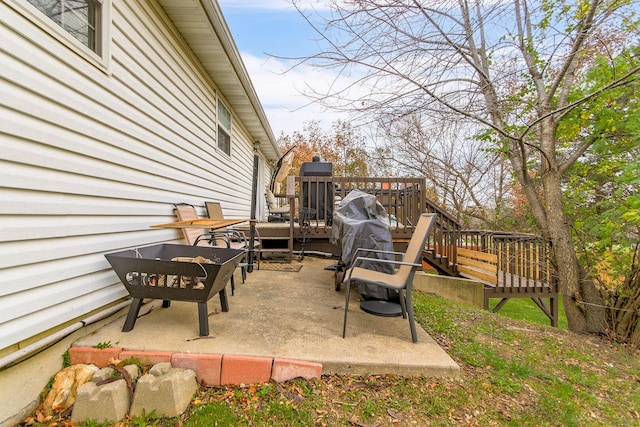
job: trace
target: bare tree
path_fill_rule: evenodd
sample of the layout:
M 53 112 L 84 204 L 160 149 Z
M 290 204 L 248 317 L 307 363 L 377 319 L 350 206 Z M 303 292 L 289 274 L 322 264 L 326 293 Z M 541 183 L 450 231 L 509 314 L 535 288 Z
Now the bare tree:
M 494 151 L 486 150 L 484 142 L 475 138 L 478 129 L 471 126 L 461 126 L 459 121 L 453 122 L 433 111 L 428 120 L 420 113 L 411 114 L 388 124 L 383 123 L 379 126 L 385 132 L 380 138 L 380 147 L 372 154 L 378 157 L 386 164 L 394 164 L 394 175 L 414 175 L 425 176 L 432 190 L 434 199 L 459 220 L 466 229 L 482 224 L 483 228 L 498 229 L 505 229 L 504 224 L 500 224 L 504 205 L 508 192 L 505 183 L 510 175 L 508 166 L 502 156 Z
M 603 92 L 638 79 L 639 66 L 592 88 L 578 100 L 574 95 L 581 82 L 582 72 L 601 51 L 612 57 L 639 41 L 637 24 L 630 21 L 638 3 L 625 0 L 587 0 L 579 2 L 539 0 L 472 1 L 468 0 L 330 0 L 331 14 L 324 20 L 299 9 L 318 33 L 324 46 L 322 51 L 310 58 L 300 58 L 303 62 L 336 69 L 344 79 L 337 78 L 331 86 L 310 94 L 318 100 L 357 114 L 389 118 L 436 111 L 460 118 L 462 123 L 470 120 L 490 131 L 490 145 L 507 158 L 527 199 L 531 211 L 541 231 L 552 242 L 560 287 L 570 328 L 574 330 L 601 332 L 605 327 L 605 313 L 601 294 L 579 264 L 563 199 L 563 179 L 575 162 L 589 150 L 593 140 L 560 141 L 557 135 L 558 126 L 567 113 Z M 600 45 L 599 36 L 607 31 L 626 34 L 619 44 Z M 341 80 L 349 83 L 340 87 Z

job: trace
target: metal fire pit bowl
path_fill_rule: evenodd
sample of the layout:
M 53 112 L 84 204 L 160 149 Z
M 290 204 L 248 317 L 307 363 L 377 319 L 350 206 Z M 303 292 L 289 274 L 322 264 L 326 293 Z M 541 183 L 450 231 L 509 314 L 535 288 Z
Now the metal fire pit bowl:
M 132 331 L 144 298 L 163 300 L 163 307 L 169 307 L 172 300 L 198 302 L 200 336 L 209 336 L 207 301 L 216 294 L 220 295 L 222 311 L 227 312 L 229 308 L 226 293 L 226 286 L 245 253 L 241 250 L 169 244 L 159 244 L 104 255 L 133 299 L 122 332 Z

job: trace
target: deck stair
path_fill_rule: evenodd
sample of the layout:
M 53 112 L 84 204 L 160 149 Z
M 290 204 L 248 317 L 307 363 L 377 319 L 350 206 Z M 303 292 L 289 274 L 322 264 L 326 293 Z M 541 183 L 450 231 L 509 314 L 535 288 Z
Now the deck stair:
M 423 251 L 423 261 L 436 270 L 438 274 L 455 277 L 459 275 L 455 264 L 450 262 L 448 257 L 437 254 L 432 250 L 428 249 Z
M 427 212 L 438 214 L 434 230 L 423 253 L 423 261 L 430 265 L 440 274 L 454 277 L 459 276 L 458 266 L 456 261 L 457 257 L 457 242 L 459 238 L 461 227 L 460 223 L 452 216 L 442 209 L 434 202 L 427 198 L 425 200 L 425 208 Z

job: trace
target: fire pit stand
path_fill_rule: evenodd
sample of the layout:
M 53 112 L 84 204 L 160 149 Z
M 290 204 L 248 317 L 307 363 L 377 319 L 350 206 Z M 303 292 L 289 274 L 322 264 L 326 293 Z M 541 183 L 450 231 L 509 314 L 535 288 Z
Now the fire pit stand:
M 229 308 L 226 293 L 226 286 L 244 255 L 244 251 L 240 250 L 169 244 L 161 244 L 117 252 L 104 255 L 133 299 L 122 331 L 127 332 L 133 329 L 144 298 L 163 299 L 163 307 L 169 307 L 172 300 L 198 302 L 200 336 L 209 336 L 207 301 L 219 293 L 222 311 L 227 312 Z

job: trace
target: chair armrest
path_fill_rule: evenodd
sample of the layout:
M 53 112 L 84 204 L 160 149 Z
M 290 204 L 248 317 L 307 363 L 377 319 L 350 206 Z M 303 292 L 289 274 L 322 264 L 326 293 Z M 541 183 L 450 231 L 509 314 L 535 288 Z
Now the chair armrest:
M 362 257 L 357 257 L 354 261 L 349 269 L 345 275 L 343 282 L 347 282 L 352 277 L 353 269 L 363 262 L 365 261 L 373 263 L 385 264 L 396 265 L 405 265 L 418 268 L 423 266 L 420 264 L 401 261 L 387 260 L 374 258 Z
M 364 261 L 375 263 L 387 264 L 398 265 L 405 265 L 415 267 L 421 267 L 422 264 L 406 262 L 402 261 L 387 260 L 374 258 L 364 257 L 357 257 L 353 263 L 351 268 L 356 267 Z
M 354 261 L 351 264 L 351 266 L 354 266 L 354 262 L 358 257 L 358 253 L 362 252 L 377 253 L 384 254 L 397 255 L 401 257 L 404 256 L 404 253 L 400 252 L 389 251 L 372 249 L 362 248 L 357 248 L 356 251 L 353 256 Z
M 354 257 L 357 257 L 358 252 L 364 252 L 383 253 L 397 255 L 404 255 L 404 253 L 402 252 L 389 251 L 372 249 L 364 248 L 357 248 Z
M 193 245 L 197 246 L 200 241 L 207 240 L 211 245 L 211 241 L 220 239 L 221 240 L 225 241 L 226 244 L 229 245 L 229 237 L 226 233 L 212 232 L 206 232 L 208 233 L 204 233 L 197 237 L 197 238 Z
M 230 229 L 238 233 L 242 236 L 242 241 L 247 245 L 248 245 L 249 237 L 247 237 L 247 232 L 248 234 L 250 230 L 249 230 L 245 227 L 239 228 L 231 227 Z M 261 242 L 261 239 L 259 231 L 257 228 L 254 228 L 254 240 L 260 242 Z
M 248 240 L 243 232 L 239 230 L 229 227 L 222 231 L 216 231 L 216 233 L 223 234 L 227 236 L 228 241 L 232 241 L 241 242 L 245 244 L 246 244 L 247 240 Z

